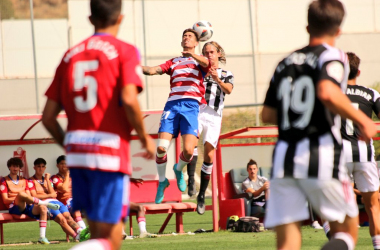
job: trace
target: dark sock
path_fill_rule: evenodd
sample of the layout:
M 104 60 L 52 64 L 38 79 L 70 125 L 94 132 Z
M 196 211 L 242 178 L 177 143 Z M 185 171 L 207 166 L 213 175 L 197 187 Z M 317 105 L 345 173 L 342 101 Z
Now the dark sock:
M 206 193 L 205 192 L 208 186 L 210 179 L 211 175 L 209 174 L 207 174 L 202 171 L 201 172 L 201 176 L 200 191 L 198 192 L 202 193 Z M 208 163 L 204 162 L 203 164 L 207 166 L 213 165 L 211 164 L 213 163 Z
M 189 179 L 190 180 L 194 180 L 194 176 L 196 167 L 197 159 L 198 159 L 198 155 L 194 155 L 190 163 L 187 164 L 187 171 Z
M 343 250 L 348 250 L 348 247 L 344 240 L 338 239 L 333 238 L 323 246 L 321 250 L 338 250 L 336 249 Z

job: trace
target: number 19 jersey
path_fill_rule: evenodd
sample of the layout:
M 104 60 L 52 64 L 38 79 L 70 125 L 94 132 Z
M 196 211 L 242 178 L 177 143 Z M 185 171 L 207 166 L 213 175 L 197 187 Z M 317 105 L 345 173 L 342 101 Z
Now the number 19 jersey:
M 127 85 L 131 84 L 137 86 L 138 92 L 142 90 L 140 58 L 138 51 L 134 46 L 121 41 L 110 35 L 104 34 L 96 34 L 67 51 L 58 67 L 53 81 L 46 93 L 47 98 L 57 102 L 67 112 L 68 124 L 64 143 L 67 157 L 67 165 L 72 168 L 81 168 L 112 172 L 121 172 L 125 174 L 131 174 L 131 170 L 129 144 L 131 128 L 121 102 L 121 90 Z
M 330 112 L 317 97 L 317 83 L 322 80 L 329 80 L 340 87 L 345 92 L 349 70 L 347 55 L 338 49 L 325 44 L 312 47 L 308 46 L 294 52 L 279 63 L 272 78 L 263 105 L 276 109 L 279 134 L 279 138 L 274 151 L 272 177 L 277 178 L 289 177 L 298 178 L 313 178 L 324 179 L 339 178 L 339 170 L 345 167 L 341 155 L 340 117 Z

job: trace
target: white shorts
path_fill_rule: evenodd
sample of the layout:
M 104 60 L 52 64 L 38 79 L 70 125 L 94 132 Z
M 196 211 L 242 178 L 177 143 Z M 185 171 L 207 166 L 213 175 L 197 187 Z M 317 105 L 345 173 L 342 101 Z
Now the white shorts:
M 346 164 L 349 174 L 353 173 L 352 174 L 355 182 L 359 191 L 364 192 L 373 192 L 379 190 L 379 174 L 376 162 L 350 162 Z
M 222 118 L 219 114 L 210 107 L 207 105 L 203 104 L 200 106 L 200 110 L 198 118 L 198 127 L 199 135 L 203 134 L 203 144 L 205 144 L 206 142 L 210 143 L 215 149 L 218 142 L 219 136 L 220 135 Z
M 346 216 L 355 217 L 359 214 L 352 186 L 349 182 L 341 182 L 336 179 L 327 180 L 309 179 L 301 179 L 285 178 L 283 179 L 272 179 L 270 183 L 270 188 L 269 197 L 267 201 L 267 210 L 264 225 L 268 228 L 273 228 L 282 225 L 305 220 L 310 216 L 307 202 L 309 201 L 314 210 L 323 220 L 332 221 L 344 222 Z

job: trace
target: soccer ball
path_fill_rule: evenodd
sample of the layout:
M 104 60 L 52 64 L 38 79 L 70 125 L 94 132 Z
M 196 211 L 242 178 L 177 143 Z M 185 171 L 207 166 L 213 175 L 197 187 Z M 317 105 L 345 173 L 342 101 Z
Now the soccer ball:
M 193 28 L 197 33 L 200 41 L 204 42 L 208 40 L 212 37 L 213 33 L 213 29 L 211 24 L 207 21 L 203 21 L 205 20 L 197 22 L 193 25 Z

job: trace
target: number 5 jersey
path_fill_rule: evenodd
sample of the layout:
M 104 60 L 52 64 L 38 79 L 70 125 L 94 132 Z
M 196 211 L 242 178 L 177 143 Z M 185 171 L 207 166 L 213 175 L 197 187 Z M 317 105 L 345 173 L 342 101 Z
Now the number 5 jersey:
M 278 64 L 270 83 L 265 100 L 264 105 L 277 110 L 277 116 L 279 135 L 278 141 L 275 147 L 273 158 L 272 178 L 282 178 L 286 177 L 301 178 L 314 178 L 323 179 L 340 178 L 340 172 L 346 177 L 346 171 L 344 165 L 342 151 L 340 129 L 341 120 L 339 116 L 334 114 L 327 109 L 317 97 L 317 84 L 322 80 L 328 80 L 340 87 L 344 93 L 346 89 L 349 68 L 347 56 L 344 52 L 326 44 L 312 47 L 307 46 L 292 53 Z
M 126 174 L 131 174 L 129 143 L 131 128 L 121 102 L 121 90 L 127 85 L 131 84 L 137 86 L 139 92 L 142 91 L 140 57 L 136 47 L 121 41 L 111 35 L 103 34 L 95 34 L 67 51 L 57 69 L 53 82 L 46 92 L 46 96 L 57 103 L 65 110 L 69 122 L 64 143 L 67 155 L 67 163 L 69 167 L 83 168 L 102 171 L 119 172 Z

